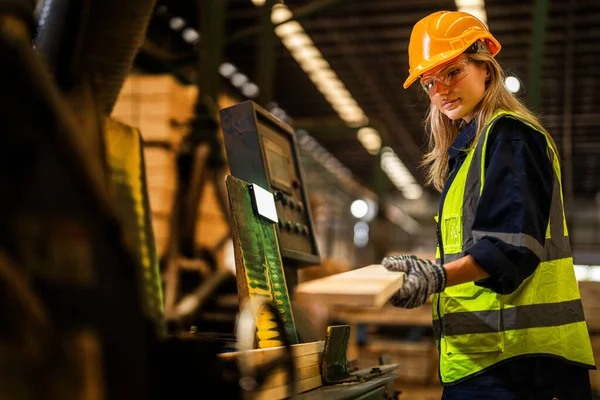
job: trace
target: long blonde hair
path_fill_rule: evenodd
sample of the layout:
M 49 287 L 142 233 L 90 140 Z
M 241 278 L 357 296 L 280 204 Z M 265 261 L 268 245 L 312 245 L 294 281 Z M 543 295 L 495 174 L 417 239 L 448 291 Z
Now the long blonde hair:
M 558 156 L 555 143 L 538 119 L 515 95 L 507 90 L 504 85 L 505 72 L 494 57 L 490 54 L 484 53 L 469 54 L 469 58 L 478 64 L 485 64 L 490 72 L 490 78 L 483 96 L 472 112 L 475 120 L 477 133 L 472 145 L 474 148 L 486 123 L 498 109 L 503 109 L 517 113 L 521 118 L 538 127 L 547 135 Z M 427 167 L 427 183 L 433 185 L 440 193 L 449 174 L 448 167 L 448 150 L 465 124 L 462 119 L 452 121 L 434 106 L 431 102 L 424 122 L 429 138 L 428 152 L 424 156 L 422 166 Z

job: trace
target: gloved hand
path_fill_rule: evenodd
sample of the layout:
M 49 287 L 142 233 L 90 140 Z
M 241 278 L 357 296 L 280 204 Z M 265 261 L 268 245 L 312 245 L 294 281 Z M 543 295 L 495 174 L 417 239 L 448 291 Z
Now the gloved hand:
M 445 289 L 446 283 L 446 272 L 443 266 L 431 263 L 431 261 L 419 258 L 413 255 L 399 255 L 384 258 L 381 263 L 385 267 L 390 271 L 406 273 L 406 277 L 402 287 L 389 300 L 391 304 L 397 307 L 408 308 L 414 308 L 423 305 L 433 293 L 441 292 Z

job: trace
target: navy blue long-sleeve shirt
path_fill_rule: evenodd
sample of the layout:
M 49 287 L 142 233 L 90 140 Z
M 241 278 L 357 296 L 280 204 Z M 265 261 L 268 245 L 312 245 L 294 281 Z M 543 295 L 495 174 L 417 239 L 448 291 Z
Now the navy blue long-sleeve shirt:
M 525 124 L 512 118 L 502 117 L 495 123 L 488 137 L 485 164 L 485 183 L 478 205 L 472 229 L 485 232 L 522 233 L 530 235 L 544 245 L 546 229 L 548 224 L 553 185 L 553 175 L 551 162 L 547 155 L 547 147 L 545 137 Z M 502 294 L 510 293 L 517 289 L 521 282 L 533 273 L 541 260 L 528 248 L 511 245 L 491 235 L 485 237 L 464 252 L 473 257 L 479 266 L 491 276 L 474 283 Z M 476 133 L 476 126 L 474 120 L 462 129 L 449 150 L 449 162 L 450 174 L 442 194 L 442 203 L 450 185 L 466 156 L 466 151 L 474 140 Z

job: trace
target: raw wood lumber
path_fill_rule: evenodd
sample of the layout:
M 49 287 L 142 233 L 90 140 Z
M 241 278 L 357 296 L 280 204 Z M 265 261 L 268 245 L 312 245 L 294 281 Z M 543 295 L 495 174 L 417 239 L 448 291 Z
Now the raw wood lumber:
M 316 342 L 304 343 L 291 345 L 292 353 L 296 363 L 296 367 L 299 368 L 304 366 L 311 365 L 313 359 L 318 362 L 324 351 L 324 341 L 318 341 Z M 247 354 L 247 358 L 252 365 L 261 365 L 273 360 L 274 359 L 287 351 L 285 347 L 281 346 L 277 347 L 274 347 L 259 349 L 248 350 Z M 229 352 L 219 354 L 219 357 L 226 359 L 233 359 L 239 356 L 240 352 Z
M 269 376 L 264 384 L 262 385 L 260 390 L 279 387 L 283 386 L 287 386 L 289 382 L 288 372 L 283 369 L 278 369 Z M 321 377 L 321 373 L 319 364 L 313 364 L 304 367 L 296 368 L 296 381 L 302 381 L 308 379 L 317 377 Z
M 145 142 L 150 141 L 168 143 L 177 148 L 183 136 L 189 130 L 186 125 L 194 115 L 194 106 L 198 92 L 196 85 L 186 85 L 181 83 L 173 76 L 169 74 L 131 74 L 124 83 L 112 112 L 112 116 L 126 123 L 138 127 Z
M 305 301 L 318 302 L 331 305 L 382 307 L 394 293 L 399 290 L 403 283 L 405 274 L 397 272 L 391 272 L 378 263 L 368 266 L 298 284 L 296 290 L 296 296 L 299 301 Z
M 323 341 L 297 344 L 291 346 L 296 372 L 296 390 L 298 393 L 306 391 L 322 386 L 322 380 L 320 370 L 320 365 L 322 360 L 325 342 Z M 289 396 L 290 386 L 287 371 L 280 369 L 276 369 L 268 378 L 259 391 L 254 392 L 253 399 L 267 399 L 271 400 L 287 398 Z M 287 351 L 284 346 L 250 350 L 245 354 L 249 357 L 245 361 L 256 367 L 263 365 L 279 356 Z M 219 357 L 229 360 L 233 360 L 240 355 L 239 351 L 219 354 Z
M 253 397 L 253 400 L 276 400 L 288 398 L 290 397 L 290 388 L 288 384 L 283 386 L 275 387 L 257 391 Z M 322 379 L 320 375 L 314 377 L 298 381 L 297 380 L 296 387 L 296 392 L 299 393 L 305 392 L 322 386 Z

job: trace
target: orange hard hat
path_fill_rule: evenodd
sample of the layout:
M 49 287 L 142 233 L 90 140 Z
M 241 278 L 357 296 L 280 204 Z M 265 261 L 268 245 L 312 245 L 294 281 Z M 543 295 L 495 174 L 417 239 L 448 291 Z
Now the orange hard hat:
M 445 64 L 460 55 L 475 43 L 479 41 L 484 41 L 491 54 L 495 56 L 501 49 L 500 43 L 495 39 L 482 22 L 471 14 L 457 11 L 438 11 L 422 19 L 414 25 L 410 38 L 408 50 L 409 56 L 409 76 L 404 83 L 404 89 L 408 88 L 419 76 L 441 65 Z

